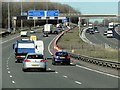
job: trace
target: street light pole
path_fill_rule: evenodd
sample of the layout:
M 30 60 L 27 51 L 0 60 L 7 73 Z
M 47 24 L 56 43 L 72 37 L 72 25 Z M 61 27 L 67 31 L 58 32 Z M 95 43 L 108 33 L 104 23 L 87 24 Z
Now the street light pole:
M 34 27 L 35 29 L 36 23 L 35 18 L 34 20 Z M 35 1 L 34 3 L 34 11 L 35 9 Z
M 23 20 L 21 18 L 21 30 L 23 27 Z M 22 11 L 23 13 L 22 8 L 22 0 L 21 3 L 21 17 L 22 15 Z
M 10 32 L 10 13 L 9 2 L 8 3 L 8 32 Z

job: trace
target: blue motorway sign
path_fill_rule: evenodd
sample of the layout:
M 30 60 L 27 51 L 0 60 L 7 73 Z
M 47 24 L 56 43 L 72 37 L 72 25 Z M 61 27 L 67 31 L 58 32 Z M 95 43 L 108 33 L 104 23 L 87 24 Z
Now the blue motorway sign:
M 62 19 L 62 23 L 64 23 L 64 19 Z
M 47 10 L 46 16 L 49 17 L 58 17 L 59 15 L 59 11 L 57 10 L 49 10 L 48 12 Z
M 69 22 L 69 18 L 66 18 L 66 22 Z
M 44 17 L 45 15 L 45 14 L 44 10 L 29 10 L 28 12 L 28 16 L 31 17 Z

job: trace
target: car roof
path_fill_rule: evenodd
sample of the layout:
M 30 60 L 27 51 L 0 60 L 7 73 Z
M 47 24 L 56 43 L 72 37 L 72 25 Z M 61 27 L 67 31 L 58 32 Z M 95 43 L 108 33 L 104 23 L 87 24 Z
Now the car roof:
M 29 53 L 26 55 L 43 55 L 40 53 Z
M 28 40 L 17 40 L 18 43 L 34 43 L 34 41 Z

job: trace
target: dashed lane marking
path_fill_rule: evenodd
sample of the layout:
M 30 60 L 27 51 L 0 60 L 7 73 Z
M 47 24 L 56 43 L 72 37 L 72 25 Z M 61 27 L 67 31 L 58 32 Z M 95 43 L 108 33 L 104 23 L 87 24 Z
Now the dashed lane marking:
M 68 78 L 68 76 L 63 75 L 64 78 Z
M 74 82 L 80 85 L 83 84 L 81 82 L 77 81 Z
M 15 82 L 16 81 L 12 81 L 13 85 Z

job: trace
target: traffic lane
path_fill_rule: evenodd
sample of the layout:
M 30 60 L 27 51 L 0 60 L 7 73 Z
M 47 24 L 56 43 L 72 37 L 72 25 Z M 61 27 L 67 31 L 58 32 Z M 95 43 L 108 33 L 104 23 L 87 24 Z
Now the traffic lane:
M 17 62 L 17 64 L 13 61 L 15 61 L 14 54 L 12 54 L 9 61 L 9 66 L 8 64 L 12 77 L 13 75 L 12 80 L 16 82 L 14 83 L 13 86 L 8 85 L 10 86 L 8 87 L 23 88 L 31 88 L 29 87 L 33 88 L 40 87 L 38 88 L 45 87 L 58 87 L 56 88 L 65 87 L 72 87 L 70 88 L 75 87 L 73 88 L 78 87 L 80 86 L 78 85 L 77 85 L 73 82 L 65 79 L 62 77 L 52 75 L 50 76 L 47 72 L 46 78 L 44 74 L 43 73 L 41 77 L 41 73 L 38 73 L 36 76 L 36 73 L 32 72 L 30 72 L 30 73 L 26 75 L 26 73 L 25 73 L 21 70 L 22 66 L 22 64 L 18 64 Z M 7 85 L 6 84 L 7 78 L 5 78 L 3 84 L 4 87 L 2 88 L 5 88 L 9 86 Z M 55 80 L 53 81 L 57 83 L 52 83 L 51 82 L 51 81 Z M 50 82 L 47 81 L 51 78 Z M 34 73 L 34 75 L 30 75 L 32 74 Z M 9 48 L 6 49 L 8 50 L 11 48 L 7 49 Z M 62 83 L 64 82 L 67 84 Z M 20 83 L 23 82 L 25 83 Z M 37 82 L 39 83 L 34 83 Z M 46 75 L 46 72 L 45 73 Z
M 113 38 L 107 38 L 105 34 L 104 36 L 104 30 L 107 30 L 107 28 L 102 27 L 98 27 L 98 28 L 101 33 L 100 32 L 102 38 L 103 37 L 102 39 L 101 39 L 100 37 L 101 41 L 103 39 L 104 40 L 112 44 L 114 44 L 114 46 L 118 46 L 118 38 L 115 38 L 116 36 L 115 32 L 113 30 L 114 36 Z
M 103 32 L 103 28 L 99 28 L 100 33 L 96 33 L 93 35 L 88 34 L 90 33 L 86 33 L 86 38 L 92 42 L 96 44 L 103 45 L 104 46 L 106 44 L 110 46 L 111 47 L 116 49 L 118 46 L 118 42 L 115 42 L 117 41 L 113 38 L 107 38 L 107 37 L 103 35 L 102 30 Z M 113 44 L 113 42 L 114 42 L 114 43 Z
M 9 58 L 10 58 L 11 54 L 13 55 L 13 57 L 14 57 L 13 50 L 12 48 L 13 43 L 15 43 L 16 40 L 21 39 L 21 37 L 16 38 L 2 44 L 2 74 L 3 75 L 2 78 L 3 78 L 3 87 L 5 87 L 5 86 L 7 87 L 10 88 L 10 86 L 13 87 L 13 85 L 12 85 L 12 81 L 11 81 L 10 74 L 8 72 L 9 71 L 9 68 L 8 68 L 8 60 L 9 60 Z M 14 61 L 12 63 L 15 63 L 15 58 L 14 58 Z M 22 37 L 22 38 L 24 38 Z M 11 65 L 13 65 L 11 64 Z M 9 38 L 8 38 L 9 39 Z M 15 68 L 15 67 L 14 68 Z
M 71 80 L 76 81 L 77 81 L 81 82 L 84 87 L 87 88 L 117 88 L 118 86 L 118 79 L 116 78 L 111 77 L 106 75 L 104 75 L 94 72 L 88 70 L 72 65 L 67 66 L 65 65 L 51 65 L 51 62 L 49 63 L 51 66 L 51 69 L 53 69 L 53 68 L 61 74 L 61 75 L 66 76 Z
M 15 64 L 17 63 L 14 63 L 14 57 L 11 57 L 10 68 L 12 70 L 10 70 L 13 77 L 13 79 L 15 82 L 15 83 L 14 87 L 17 88 L 74 88 L 79 87 L 77 88 L 82 87 L 76 84 L 71 80 L 64 78 L 60 75 L 58 74 L 60 73 L 56 73 L 56 70 L 52 69 L 54 70 L 48 70 L 45 72 L 23 72 L 21 68 L 22 68 L 22 62 L 21 64 L 19 63 Z M 49 63 L 48 61 L 47 65 Z M 49 65 L 48 66 L 49 68 Z
M 94 36 L 97 34 L 98 35 L 100 33 L 91 34 L 87 33 L 85 33 L 86 38 L 91 42 L 95 44 L 101 44 L 103 43 Z

